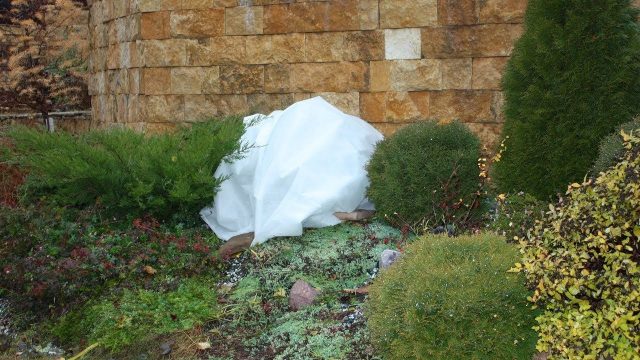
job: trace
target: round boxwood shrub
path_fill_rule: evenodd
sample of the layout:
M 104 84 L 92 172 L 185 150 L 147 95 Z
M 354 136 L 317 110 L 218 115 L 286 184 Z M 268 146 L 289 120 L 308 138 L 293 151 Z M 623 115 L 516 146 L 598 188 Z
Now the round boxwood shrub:
M 443 236 L 431 236 L 420 239 L 408 246 L 398 263 L 382 272 L 370 288 L 370 299 L 368 305 L 368 323 L 372 339 L 383 357 L 388 360 L 423 359 L 531 359 L 535 351 L 536 335 L 532 328 L 535 323 L 535 313 L 526 299 L 529 294 L 524 285 L 524 276 L 507 272 L 519 256 L 515 245 L 507 244 L 503 237 L 491 233 L 478 236 L 466 236 L 455 238 Z
M 594 164 L 592 169 L 592 173 L 597 176 L 601 172 L 605 171 L 616 164 L 620 158 L 624 153 L 624 146 L 621 135 L 621 131 L 628 133 L 635 131 L 640 131 L 640 116 L 632 121 L 619 126 L 616 132 L 605 137 L 601 142 L 599 148 L 599 155 Z
M 406 126 L 379 144 L 368 166 L 368 171 L 371 183 L 367 194 L 375 205 L 379 213 L 395 221 L 413 225 L 418 222 L 424 221 L 429 224 L 445 223 L 449 224 L 467 213 L 476 196 L 479 178 L 478 161 L 480 154 L 480 141 L 465 125 L 457 122 L 441 125 L 431 121 L 427 121 Z
M 640 349 L 640 137 L 632 135 L 627 137 L 625 147 L 627 151 L 620 163 L 595 178 L 581 184 L 572 184 L 565 200 L 549 212 L 544 221 L 538 224 L 527 239 L 522 241 L 523 263 L 516 266 L 526 273 L 529 283 L 534 290 L 533 301 L 545 310 L 538 320 L 537 329 L 540 335 L 538 349 L 549 352 L 553 358 L 570 359 L 637 359 Z

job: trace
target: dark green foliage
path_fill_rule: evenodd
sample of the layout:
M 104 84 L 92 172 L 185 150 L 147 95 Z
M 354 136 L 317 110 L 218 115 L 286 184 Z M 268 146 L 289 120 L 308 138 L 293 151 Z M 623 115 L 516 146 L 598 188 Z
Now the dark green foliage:
M 506 148 L 502 160 L 495 165 L 495 178 L 502 193 L 523 191 L 541 199 L 565 192 L 567 184 L 583 179 L 596 158 L 600 140 L 615 129 L 617 125 L 629 121 L 640 112 L 640 31 L 637 21 L 637 11 L 630 6 L 630 0 L 530 0 L 525 18 L 525 32 L 516 45 L 503 79 L 503 87 L 506 95 L 504 132 Z
M 368 323 L 372 338 L 383 358 L 390 360 L 427 359 L 431 360 L 446 359 L 531 359 L 535 350 L 536 335 L 533 329 L 535 315 L 527 301 L 528 294 L 522 276 L 506 272 L 518 258 L 518 251 L 514 246 L 507 244 L 501 236 L 489 235 L 469 236 L 454 238 L 443 236 L 425 237 L 408 246 L 405 253 L 398 263 L 380 274 L 371 287 L 368 314 Z
M 221 121 L 211 121 L 194 125 L 171 134 L 148 136 L 129 130 L 92 131 L 76 137 L 65 133 L 51 134 L 25 128 L 15 128 L 8 133 L 15 146 L 13 161 L 29 172 L 26 187 L 29 194 L 40 196 L 59 205 L 85 207 L 98 203 L 110 214 L 116 216 L 133 216 L 151 215 L 161 220 L 177 219 L 183 221 L 196 220 L 200 209 L 212 202 L 217 188 L 223 179 L 213 178 L 213 173 L 224 157 L 233 154 L 237 156 L 242 146 L 238 143 L 244 127 L 239 119 L 233 118 Z
M 537 222 L 541 220 L 548 209 L 548 204 L 528 194 L 519 193 L 517 194 L 507 195 L 503 198 L 498 197 L 498 202 L 495 217 L 489 226 L 490 229 L 506 237 L 508 242 L 517 241 L 524 238 Z
M 439 125 L 434 122 L 428 121 L 406 126 L 379 144 L 368 166 L 368 171 L 371 182 L 367 195 L 374 203 L 379 213 L 402 225 L 423 222 L 429 226 L 456 223 L 458 219 L 473 211 L 478 205 L 477 195 L 479 180 L 478 160 L 480 155 L 480 141 L 465 126 L 457 122 L 445 125 Z
M 622 125 L 617 128 L 616 132 L 605 137 L 601 142 L 599 148 L 599 154 L 593 166 L 592 171 L 593 175 L 597 176 L 601 172 L 605 171 L 616 164 L 620 158 L 624 153 L 623 141 L 621 135 L 621 131 L 628 133 L 635 131 L 640 132 L 640 118 L 636 118 L 636 119 Z

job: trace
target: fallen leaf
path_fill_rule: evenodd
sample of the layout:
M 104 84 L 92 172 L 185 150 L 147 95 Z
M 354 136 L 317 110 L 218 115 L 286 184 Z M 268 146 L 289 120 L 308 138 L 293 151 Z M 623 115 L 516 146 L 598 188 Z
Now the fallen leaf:
M 148 265 L 146 266 L 144 266 L 143 270 L 146 274 L 151 275 L 153 275 L 157 273 L 157 270 L 152 267 Z

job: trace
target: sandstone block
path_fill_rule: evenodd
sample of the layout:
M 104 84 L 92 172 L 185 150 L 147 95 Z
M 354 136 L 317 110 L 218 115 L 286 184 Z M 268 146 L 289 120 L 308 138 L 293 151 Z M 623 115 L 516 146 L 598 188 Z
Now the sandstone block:
M 128 70 L 129 86 L 129 93 L 132 94 L 136 94 L 136 95 L 141 93 L 141 78 L 142 70 L 138 69 L 130 69 Z
M 489 25 L 480 25 L 456 27 L 422 28 L 422 49 L 423 57 L 430 58 L 474 57 L 507 56 L 511 54 L 515 41 L 519 38 L 524 28 L 519 24 L 491 24 Z
M 202 93 L 207 94 L 219 94 L 221 90 L 220 89 L 220 68 L 217 66 L 213 67 L 208 67 L 202 68 L 201 76 L 202 74 Z
M 372 123 L 372 125 L 386 137 L 388 137 L 392 135 L 398 130 L 404 126 L 406 126 L 406 124 L 398 123 Z
M 473 59 L 473 89 L 492 89 L 499 90 L 501 87 L 501 81 L 504 70 L 508 61 L 508 57 L 494 57 L 492 58 L 477 58 Z
M 264 33 L 285 33 L 331 31 L 361 30 L 361 22 L 369 29 L 373 28 L 373 19 L 377 16 L 375 12 L 376 8 L 374 3 L 369 0 L 344 0 L 340 1 L 320 2 L 302 2 L 264 6 Z
M 169 94 L 171 89 L 171 69 L 167 68 L 143 68 L 142 71 L 142 90 L 143 94 L 148 95 L 162 95 Z
M 138 10 L 141 12 L 150 12 L 161 11 L 163 8 L 163 0 L 137 0 L 138 4 Z
M 237 6 L 239 7 L 227 8 L 225 10 L 225 35 L 239 35 L 262 34 L 263 30 L 263 6 Z
M 360 116 L 367 121 L 375 123 L 382 122 L 405 123 L 416 121 L 424 120 L 429 118 L 430 98 L 429 92 L 379 92 L 375 93 L 360 93 Z
M 170 37 L 169 18 L 169 11 L 161 11 L 159 12 L 150 12 L 141 14 L 140 23 L 141 38 L 145 40 L 156 39 L 166 39 Z
M 486 0 L 478 2 L 480 23 L 519 23 L 523 22 L 525 10 L 527 6 L 527 0 Z
M 176 124 L 172 123 L 145 123 L 144 126 L 144 133 L 152 135 L 153 134 L 157 134 L 170 133 L 175 131 L 178 127 Z
M 170 69 L 170 94 L 178 95 L 179 94 L 201 94 L 203 85 L 203 69 L 198 67 L 178 67 Z
M 372 63 L 371 68 L 371 87 L 372 91 L 407 91 L 438 90 L 442 88 L 442 76 L 441 61 L 437 59 L 423 59 L 421 60 L 401 60 L 378 62 Z
M 269 114 L 276 110 L 282 110 L 294 103 L 292 94 L 265 94 L 261 93 L 259 94 L 251 94 L 247 96 L 247 100 L 250 114 L 251 113 Z
M 106 64 L 108 69 L 115 69 L 119 67 L 120 61 L 120 48 L 119 44 L 113 44 L 108 47 L 107 56 L 107 64 Z
M 382 31 L 355 31 L 353 32 L 334 32 L 310 33 L 305 35 L 306 41 L 304 49 L 307 62 L 357 61 L 376 60 L 380 60 L 384 58 L 384 37 Z
M 157 122 L 161 123 L 172 122 L 182 122 L 185 120 L 184 113 L 184 104 L 185 100 L 184 96 L 170 95 L 163 95 L 159 96 L 140 96 L 141 106 L 141 121 L 150 122 Z
M 226 65 L 220 67 L 220 88 L 222 94 L 247 94 L 263 92 L 264 88 L 264 66 L 258 65 Z
M 189 10 L 181 10 L 172 12 L 170 19 L 171 35 L 174 37 L 185 37 L 194 38 L 220 36 L 224 34 L 224 9 L 218 8 L 211 9 Z
M 496 122 L 496 114 L 494 111 L 494 91 L 470 90 L 445 90 L 441 91 L 430 92 L 430 113 L 431 117 L 439 121 L 450 122 L 448 121 L 459 120 L 463 122 Z
M 270 35 L 250 36 L 246 37 L 246 48 L 247 54 L 244 61 L 250 64 L 267 64 L 289 62 L 300 62 L 304 61 L 305 38 L 305 34 L 281 34 L 277 35 Z
M 496 148 L 499 143 L 501 135 L 503 125 L 500 123 L 467 123 L 467 125 L 472 132 L 478 136 L 483 146 L 490 150 L 496 149 Z
M 364 91 L 368 86 L 368 67 L 365 63 L 359 62 L 340 62 L 338 63 L 309 63 L 291 64 L 291 72 L 290 76 L 291 90 L 295 92 L 341 92 Z
M 412 29 L 409 29 L 386 29 L 384 33 L 385 37 L 385 59 L 389 60 L 412 59 L 421 59 L 421 30 L 416 28 Z
M 437 0 L 380 0 L 380 23 L 382 28 L 398 28 L 417 27 L 432 26 L 437 24 L 437 15 L 438 7 Z
M 222 37 L 208 38 L 190 42 L 186 46 L 186 64 L 193 66 L 205 66 L 223 64 L 243 63 L 248 60 L 246 45 L 247 37 L 243 36 L 226 36 Z
M 127 16 L 129 12 L 129 1 L 131 0 L 112 0 L 113 8 L 113 12 L 112 14 L 114 18 L 119 18 Z
M 273 64 L 265 66 L 265 82 L 264 89 L 265 93 L 284 93 L 289 92 L 291 88 L 290 77 L 290 66 L 285 64 Z
M 465 25 L 478 23 L 478 18 L 476 8 L 477 3 L 481 4 L 485 1 L 476 2 L 475 0 L 438 0 L 438 16 L 439 24 L 444 25 Z
M 459 58 L 457 59 L 442 59 L 442 85 L 443 89 L 470 89 L 472 84 L 472 58 Z
M 183 66 L 187 65 L 187 45 L 191 46 L 196 40 L 176 39 L 168 39 L 166 40 L 152 40 L 142 41 L 136 44 L 138 45 L 142 54 L 141 65 L 150 67 L 171 66 Z
M 221 117 L 236 114 L 244 114 L 250 112 L 246 95 L 241 95 L 235 94 L 233 95 L 194 95 L 185 97 L 185 119 L 189 121 L 198 121 L 213 117 Z

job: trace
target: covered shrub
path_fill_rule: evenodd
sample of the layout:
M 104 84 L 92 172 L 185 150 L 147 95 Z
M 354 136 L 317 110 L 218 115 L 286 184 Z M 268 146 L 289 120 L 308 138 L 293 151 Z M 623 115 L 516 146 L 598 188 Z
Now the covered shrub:
M 429 121 L 406 126 L 379 144 L 368 166 L 368 172 L 371 182 L 367 195 L 374 203 L 379 213 L 398 223 L 413 225 L 422 221 L 428 225 L 450 224 L 473 213 L 478 208 L 479 202 L 478 198 L 480 143 L 477 137 L 461 123 L 454 123 L 442 125 Z
M 28 171 L 27 184 L 28 194 L 44 198 L 59 205 L 84 207 L 99 203 L 109 214 L 134 216 L 151 215 L 161 220 L 178 219 L 182 221 L 198 219 L 199 210 L 213 201 L 216 189 L 223 179 L 213 177 L 214 171 L 225 157 L 233 154 L 237 155 L 241 148 L 239 141 L 244 129 L 241 119 L 234 118 L 221 121 L 210 121 L 181 129 L 174 133 L 148 136 L 129 130 L 101 130 L 91 131 L 77 137 L 66 133 L 51 134 L 21 127 L 8 132 L 15 147 L 9 160 Z
M 503 237 L 487 234 L 479 236 L 466 236 L 455 238 L 440 236 L 425 237 L 409 245 L 397 264 L 382 272 L 370 288 L 368 319 L 371 336 L 383 358 L 392 360 L 419 359 L 532 359 L 537 335 L 532 329 L 535 315 L 527 301 L 528 293 L 524 285 L 524 277 L 507 272 L 514 260 L 518 259 L 518 251 L 514 245 L 507 244 Z
M 605 137 L 601 142 L 599 148 L 599 154 L 593 166 L 592 171 L 593 175 L 597 176 L 601 172 L 605 171 L 609 168 L 615 165 L 624 154 L 624 146 L 621 134 L 622 131 L 629 133 L 633 131 L 640 133 L 640 116 L 632 121 L 619 126 L 615 132 Z
M 503 81 L 505 96 L 505 118 L 504 133 L 506 149 L 500 162 L 496 164 L 494 177 L 503 193 L 523 191 L 543 200 L 564 191 L 566 184 L 582 180 L 591 167 L 598 154 L 598 145 L 602 138 L 614 131 L 617 126 L 630 120 L 640 112 L 640 28 L 637 22 L 637 10 L 631 6 L 631 0 L 529 0 L 525 19 L 525 32 L 517 43 L 506 69 Z
M 637 359 L 640 349 L 640 136 L 627 137 L 626 154 L 621 162 L 595 179 L 582 184 L 572 184 L 565 200 L 551 210 L 543 222 L 537 225 L 529 238 L 521 242 L 524 259 L 516 268 L 524 271 L 534 292 L 532 300 L 546 310 L 538 319 L 537 329 L 540 335 L 537 349 L 549 352 L 554 358 L 571 359 Z

